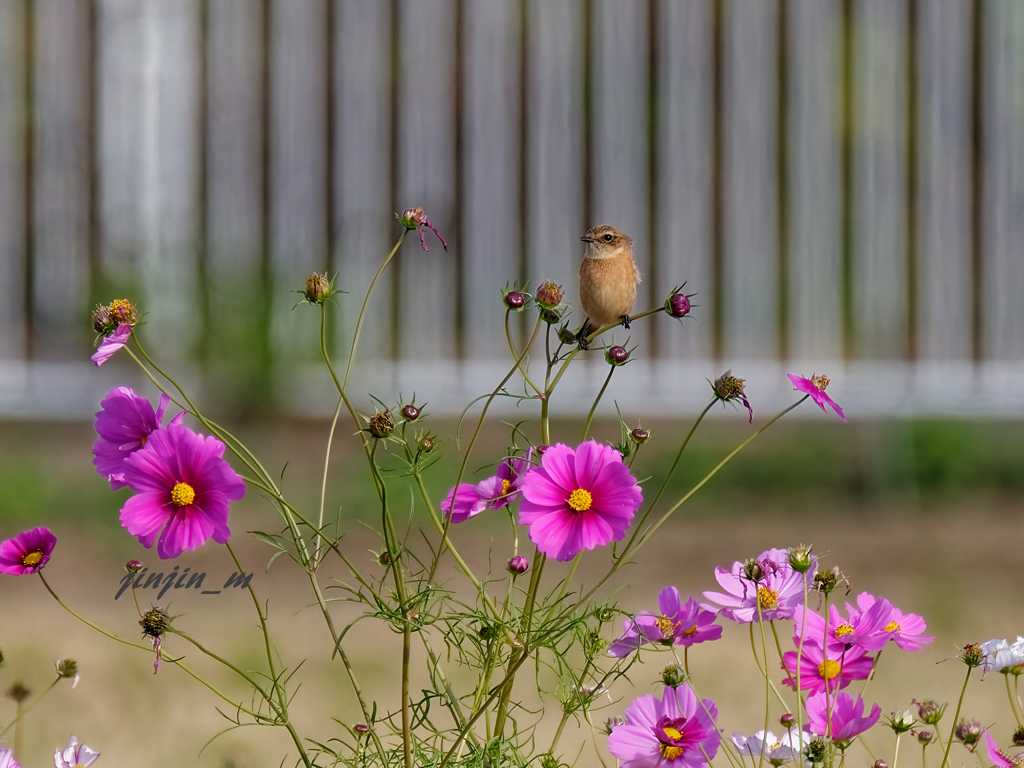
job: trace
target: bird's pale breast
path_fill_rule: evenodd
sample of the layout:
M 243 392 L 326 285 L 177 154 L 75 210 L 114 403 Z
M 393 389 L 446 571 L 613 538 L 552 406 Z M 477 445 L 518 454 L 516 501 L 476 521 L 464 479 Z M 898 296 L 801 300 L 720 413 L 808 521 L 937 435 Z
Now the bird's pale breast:
M 640 275 L 633 260 L 628 256 L 606 259 L 584 259 L 580 269 L 580 297 L 581 307 L 588 318 L 597 325 L 604 325 L 615 322 L 624 315 L 629 315 L 635 302 Z

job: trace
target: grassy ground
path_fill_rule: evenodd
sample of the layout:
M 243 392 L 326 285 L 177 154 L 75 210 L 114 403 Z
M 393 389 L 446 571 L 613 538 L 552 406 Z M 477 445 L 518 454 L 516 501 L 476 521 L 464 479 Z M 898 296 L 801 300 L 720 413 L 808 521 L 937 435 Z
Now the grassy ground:
M 911 698 L 956 699 L 964 670 L 957 662 L 936 665 L 966 643 L 1021 632 L 1019 587 L 1024 438 L 1018 424 L 930 423 L 867 423 L 846 426 L 823 420 L 778 425 L 708 484 L 627 569 L 617 598 L 626 609 L 653 609 L 659 589 L 673 583 L 685 594 L 716 588 L 712 569 L 771 547 L 812 542 L 827 566 L 839 565 L 850 578 L 853 591 L 885 595 L 904 610 L 924 615 L 937 640 L 921 654 L 886 651 L 868 696 L 887 712 L 908 707 Z M 277 766 L 290 748 L 282 731 L 249 727 L 231 731 L 202 747 L 230 724 L 217 713 L 218 698 L 169 665 L 152 675 L 152 654 L 117 645 L 71 618 L 47 594 L 37 578 L 0 578 L 0 646 L 8 662 L 0 672 L 0 689 L 21 680 L 36 692 L 50 684 L 53 659 L 71 655 L 80 662 L 83 678 L 75 691 L 62 684 L 26 717 L 22 737 L 24 765 L 46 765 L 71 732 L 104 753 L 104 765 Z M 136 608 L 127 595 L 115 601 L 123 561 L 135 557 L 154 567 L 161 564 L 120 529 L 116 515 L 128 491 L 111 494 L 89 464 L 90 426 L 22 424 L 0 425 L 0 538 L 32 526 L 48 524 L 61 539 L 44 575 L 65 601 L 108 630 L 134 642 L 140 638 Z M 307 734 L 326 739 L 339 730 L 332 718 L 351 723 L 360 719 L 339 663 L 328 661 L 329 638 L 319 611 L 309 608 L 309 584 L 299 569 L 282 557 L 266 572 L 269 550 L 244 532 L 281 527 L 270 506 L 254 493 L 232 509 L 233 540 L 261 598 L 268 601 L 271 627 L 281 653 L 301 684 L 292 716 Z M 718 702 L 725 734 L 763 728 L 764 695 L 744 627 L 728 626 L 723 641 L 695 649 L 691 656 L 695 686 Z M 140 592 L 142 608 L 158 602 L 180 617 L 177 625 L 248 669 L 262 669 L 265 658 L 249 596 L 236 588 L 214 596 L 174 590 L 161 601 Z M 299 507 L 316 512 L 326 429 L 324 424 L 254 424 L 240 430 L 275 472 L 284 469 L 284 488 Z M 373 574 L 377 537 L 357 522 L 376 520 L 375 498 L 348 435 L 342 434 L 332 462 L 326 514 L 339 515 L 347 534 L 342 546 L 362 568 Z M 396 700 L 401 639 L 389 632 L 360 623 L 346 642 L 364 684 L 387 707 Z M 749 431 L 745 424 L 723 420 L 698 436 L 668 495 L 679 496 Z M 457 528 L 454 543 L 480 573 L 491 549 L 500 564 L 507 558 L 509 525 L 497 515 Z M 1000 677 L 969 688 L 965 712 L 997 727 L 1005 745 L 1011 722 Z M 654 437 L 634 465 L 638 477 L 661 477 L 687 424 L 655 424 Z M 222 547 L 210 544 L 173 563 L 208 575 L 204 588 L 219 588 L 235 568 Z M 168 646 L 235 700 L 249 702 L 244 687 L 176 638 Z M 630 674 L 637 692 L 650 691 L 667 659 L 652 654 Z M 453 479 L 456 449 L 452 441 L 433 474 L 433 496 L 440 498 Z M 509 432 L 500 426 L 485 432 L 474 469 L 502 452 Z M 592 581 L 609 562 L 605 551 L 586 556 L 577 583 Z M 633 692 L 622 684 L 602 717 L 620 713 Z M 335 560 L 321 570 L 322 583 L 350 578 Z M 553 432 L 570 443 L 578 438 L 578 425 L 561 424 Z M 356 617 L 352 609 L 339 604 L 332 609 L 341 626 Z M 0 725 L 13 717 L 14 703 L 0 698 Z M 597 765 L 593 748 L 584 743 L 579 765 Z M 598 438 L 617 440 L 614 424 L 597 428 Z M 553 586 L 564 572 L 554 567 L 545 573 Z M 393 499 L 409 498 L 396 478 Z M 892 748 L 877 735 L 871 748 Z M 444 435 L 451 425 L 432 425 Z

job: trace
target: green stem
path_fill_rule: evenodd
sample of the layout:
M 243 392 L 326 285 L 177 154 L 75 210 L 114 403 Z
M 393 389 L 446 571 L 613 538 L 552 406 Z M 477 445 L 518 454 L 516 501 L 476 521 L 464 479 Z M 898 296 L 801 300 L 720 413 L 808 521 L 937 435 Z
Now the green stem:
M 585 422 L 581 438 L 581 442 L 586 441 L 598 406 L 616 369 L 616 365 L 610 365 L 608 374 L 590 410 Z
M 20 722 L 23 717 L 30 711 L 63 679 L 59 674 L 54 681 L 30 704 L 26 707 L 22 707 L 21 702 L 18 702 L 17 712 L 16 716 L 0 733 L 0 739 L 13 727 Z M 20 754 L 16 743 L 14 751 L 14 754 Z M 19 742 L 18 737 L 14 741 Z
M 1022 724 L 1021 719 L 1014 704 L 1014 698 L 1010 688 L 1009 674 L 1004 674 L 1004 678 L 1006 683 L 1006 690 L 1012 713 L 1017 723 L 1018 728 L 1020 728 Z
M 330 459 L 334 434 L 344 400 L 340 396 L 331 422 L 325 455 L 323 476 L 322 480 L 317 533 L 314 542 L 314 565 L 318 565 L 321 559 L 320 554 L 320 540 L 322 533 L 326 494 L 326 490 Z
M 511 311 L 506 311 L 504 326 L 506 339 L 512 358 L 518 361 L 520 358 L 519 354 L 515 351 L 514 344 L 511 337 L 511 333 L 509 325 L 509 319 L 511 316 Z M 517 368 L 527 384 L 537 395 L 542 395 L 543 391 L 529 377 L 527 369 L 523 368 L 521 364 L 517 364 Z
M 892 768 L 897 768 L 899 749 L 900 738 L 902 734 L 897 731 L 896 735 Z
M 940 768 L 946 768 L 948 761 L 949 751 L 954 738 L 956 726 L 958 722 L 960 713 L 966 690 L 971 674 L 973 667 L 968 667 L 965 679 L 959 698 L 955 714 L 954 715 L 952 727 L 947 742 L 943 759 Z

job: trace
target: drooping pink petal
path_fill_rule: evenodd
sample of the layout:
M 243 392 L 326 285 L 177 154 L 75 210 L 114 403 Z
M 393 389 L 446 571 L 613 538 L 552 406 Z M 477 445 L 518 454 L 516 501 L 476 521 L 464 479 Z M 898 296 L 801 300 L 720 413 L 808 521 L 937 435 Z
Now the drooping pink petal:
M 97 350 L 90 358 L 98 368 L 105 362 L 119 350 L 126 345 L 131 333 L 131 326 L 126 324 L 121 324 L 108 336 L 104 338 Z

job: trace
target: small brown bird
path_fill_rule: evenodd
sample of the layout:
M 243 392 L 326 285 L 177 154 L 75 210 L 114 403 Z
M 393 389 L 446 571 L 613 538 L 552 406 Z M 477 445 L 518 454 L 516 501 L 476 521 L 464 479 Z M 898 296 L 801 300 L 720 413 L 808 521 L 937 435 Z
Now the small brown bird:
M 579 273 L 579 290 L 580 304 L 587 317 L 577 336 L 581 348 L 587 349 L 586 336 L 598 328 L 620 320 L 625 327 L 629 328 L 629 314 L 632 310 L 637 294 L 637 284 L 642 280 L 633 258 L 631 238 L 612 226 L 600 225 L 589 230 L 581 239 L 587 246 Z

